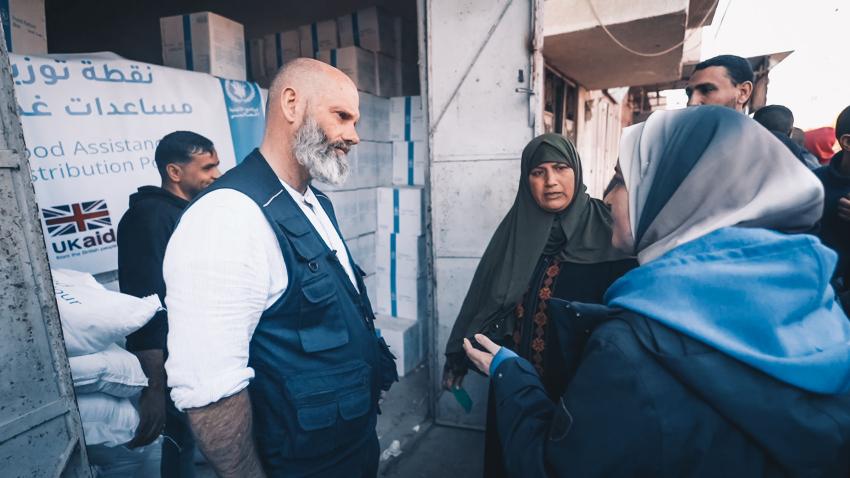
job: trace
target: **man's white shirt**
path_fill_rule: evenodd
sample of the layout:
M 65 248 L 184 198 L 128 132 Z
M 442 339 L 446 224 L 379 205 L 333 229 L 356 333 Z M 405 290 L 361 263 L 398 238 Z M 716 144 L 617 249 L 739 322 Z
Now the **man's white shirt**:
M 172 398 L 179 410 L 201 407 L 237 393 L 246 387 L 255 374 L 248 365 L 249 343 L 263 312 L 277 301 L 286 290 L 289 282 L 285 263 L 274 231 L 258 205 L 243 193 L 230 189 L 220 189 L 205 195 L 186 211 L 168 243 L 163 266 L 168 314 L 168 358 L 165 365 Z M 283 190 L 290 195 L 328 247 L 335 251 L 351 282 L 356 286 L 356 279 L 343 241 L 311 189 L 303 195 L 282 181 Z M 279 195 L 271 201 L 287 200 Z

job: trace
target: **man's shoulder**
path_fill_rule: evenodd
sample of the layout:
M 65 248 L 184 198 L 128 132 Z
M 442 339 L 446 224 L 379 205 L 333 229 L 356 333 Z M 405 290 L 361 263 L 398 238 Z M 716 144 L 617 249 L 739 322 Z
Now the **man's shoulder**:
M 147 227 L 153 224 L 158 224 L 162 222 L 175 222 L 182 212 L 181 208 L 175 206 L 169 202 L 155 197 L 150 197 L 143 200 L 133 202 L 121 218 L 119 222 L 119 229 L 140 226 Z
M 184 217 L 202 215 L 227 216 L 241 214 L 247 212 L 252 213 L 260 209 L 259 205 L 245 193 L 237 189 L 226 187 L 222 187 L 206 192 L 192 202 L 183 214 Z

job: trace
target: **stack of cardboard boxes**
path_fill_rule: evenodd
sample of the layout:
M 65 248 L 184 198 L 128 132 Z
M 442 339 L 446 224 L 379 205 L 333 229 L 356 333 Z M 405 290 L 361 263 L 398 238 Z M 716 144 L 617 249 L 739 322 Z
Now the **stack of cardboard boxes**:
M 244 28 L 241 24 L 211 12 L 199 12 L 189 14 L 160 18 L 163 64 L 166 66 L 207 73 L 223 78 L 246 81 L 246 45 L 244 39 Z
M 415 74 L 415 50 L 402 48 L 402 20 L 377 7 L 368 7 L 340 17 L 316 22 L 296 28 L 266 35 L 249 41 L 251 77 L 262 86 L 268 86 L 275 73 L 284 63 L 298 57 L 316 58 L 342 70 L 354 80 L 360 91 L 384 97 L 390 97 L 417 93 L 418 81 Z
M 48 52 L 47 45 L 46 30 L 45 7 L 44 0 L 9 0 L 0 2 L 0 16 L 5 34 L 6 45 L 9 52 L 20 54 L 42 55 Z
M 406 373 L 423 361 L 427 331 L 428 298 L 425 229 L 424 169 L 427 155 L 427 127 L 424 120 L 421 96 L 390 97 L 388 132 L 392 145 L 392 186 L 377 189 L 378 230 L 376 240 L 377 288 L 375 292 L 375 307 L 378 314 L 376 325 L 397 356 L 400 373 Z

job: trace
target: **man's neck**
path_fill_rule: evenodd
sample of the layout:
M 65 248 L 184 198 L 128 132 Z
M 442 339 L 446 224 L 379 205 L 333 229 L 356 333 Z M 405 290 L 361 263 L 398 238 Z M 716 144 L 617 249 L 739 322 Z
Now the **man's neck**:
M 845 176 L 850 176 L 850 152 L 846 151 L 843 151 L 842 157 L 839 164 L 838 169 L 841 174 Z
M 301 194 L 305 194 L 309 185 L 309 176 L 304 168 L 296 161 L 288 144 L 281 145 L 276 147 L 266 140 L 260 147 L 260 152 L 266 160 L 279 179 L 283 181 Z
M 164 182 L 161 187 L 165 190 L 178 197 L 187 201 L 191 201 L 191 198 L 175 184 L 170 182 L 166 183 Z

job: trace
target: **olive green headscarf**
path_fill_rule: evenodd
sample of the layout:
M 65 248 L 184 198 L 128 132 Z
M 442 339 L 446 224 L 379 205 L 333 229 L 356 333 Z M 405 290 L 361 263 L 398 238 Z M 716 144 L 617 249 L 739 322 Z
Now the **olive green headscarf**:
M 585 264 L 611 261 L 625 258 L 623 254 L 612 247 L 612 220 L 609 207 L 599 200 L 590 197 L 583 182 L 581 163 L 577 151 L 571 142 L 559 134 L 543 134 L 530 142 L 522 152 L 519 187 L 514 204 L 495 232 L 478 266 L 447 345 L 446 355 L 462 351 L 462 339 L 480 332 L 496 321 L 504 325 L 503 331 L 505 335 L 513 333 L 515 307 L 527 289 L 536 265 L 543 254 L 557 256 L 561 261 Z M 535 167 L 548 162 L 557 162 L 569 165 L 575 173 L 575 193 L 571 204 L 561 213 L 545 212 L 532 197 L 528 177 Z

